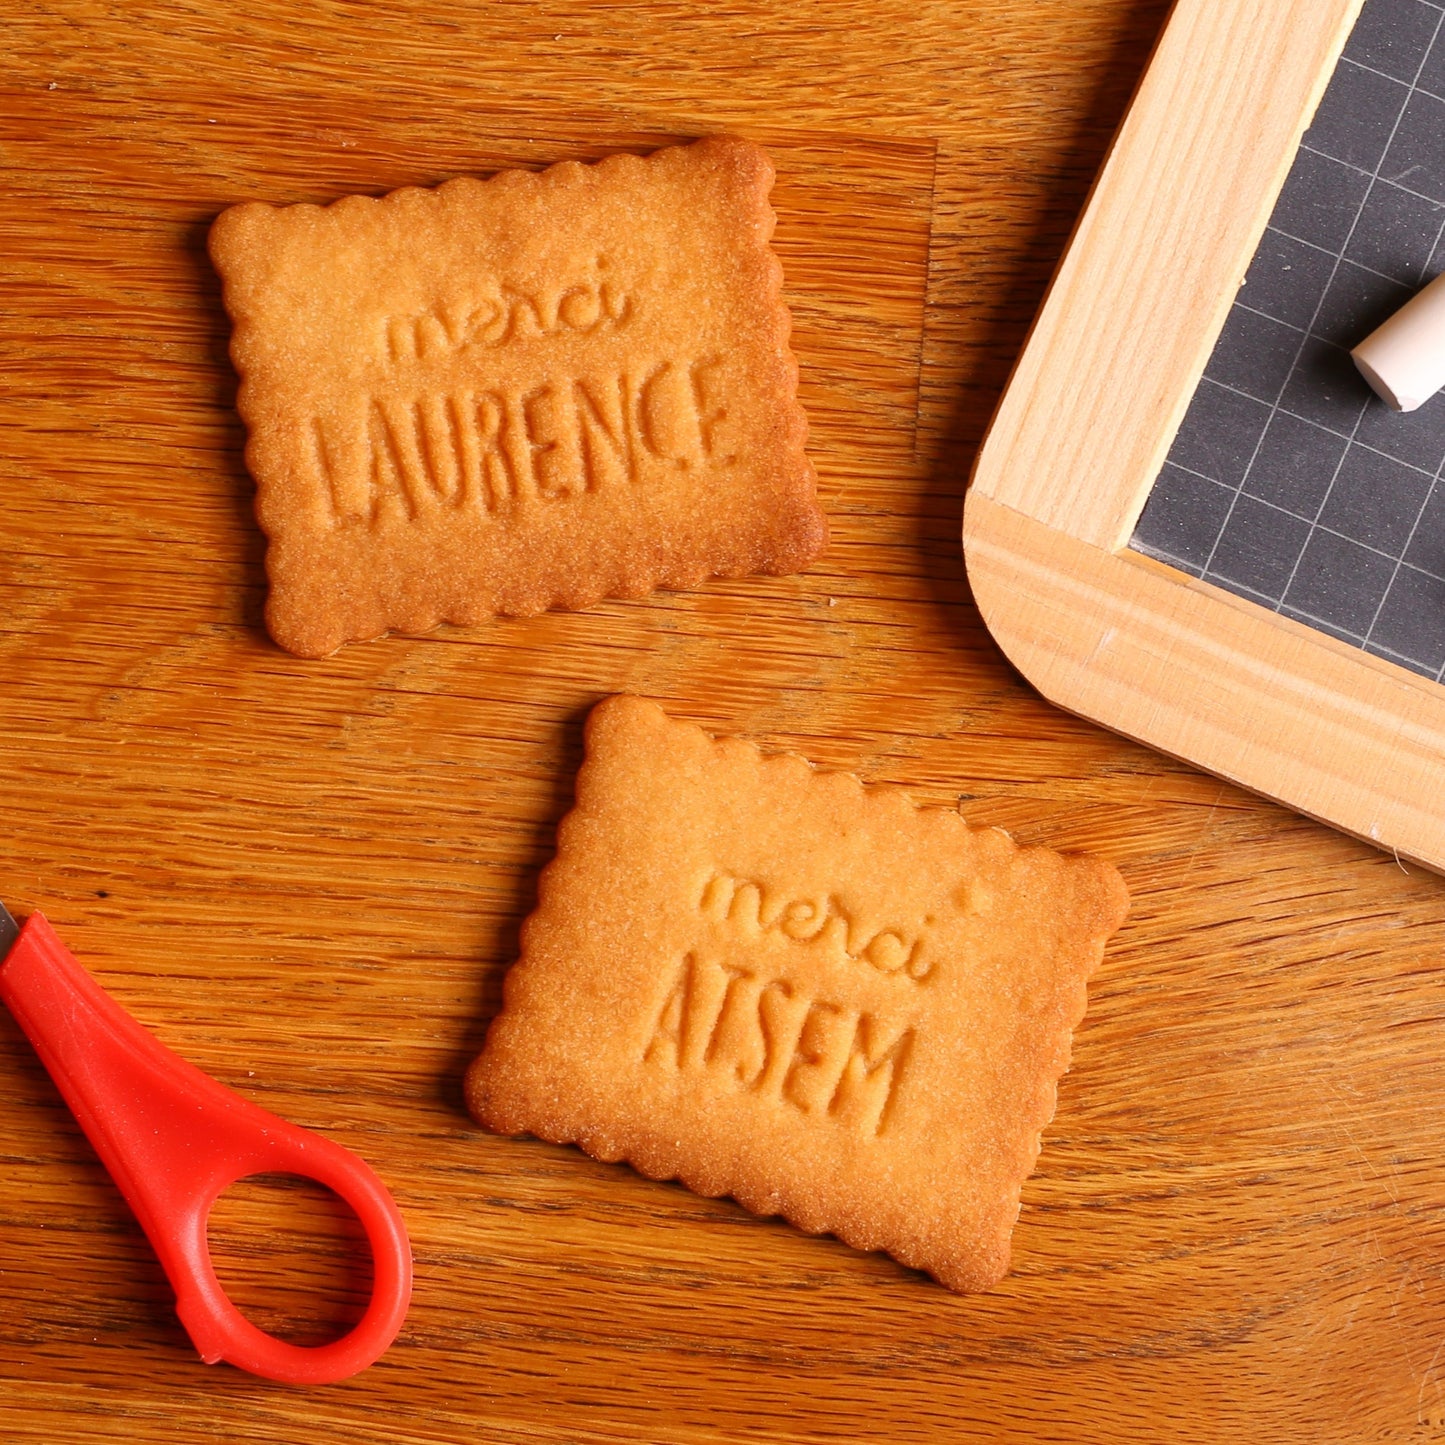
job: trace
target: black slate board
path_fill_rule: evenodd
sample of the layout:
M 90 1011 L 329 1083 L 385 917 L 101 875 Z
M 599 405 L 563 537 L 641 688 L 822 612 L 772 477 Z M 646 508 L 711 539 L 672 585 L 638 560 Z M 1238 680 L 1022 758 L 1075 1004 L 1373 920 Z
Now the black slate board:
M 1372 394 L 1347 352 L 1426 281 L 1445 270 L 1445 4 L 1434 0 L 1368 0 L 1298 155 L 1202 380 L 1132 538 L 1131 547 L 1439 682 L 1445 669 L 1445 392 L 1411 414 L 1394 413 Z

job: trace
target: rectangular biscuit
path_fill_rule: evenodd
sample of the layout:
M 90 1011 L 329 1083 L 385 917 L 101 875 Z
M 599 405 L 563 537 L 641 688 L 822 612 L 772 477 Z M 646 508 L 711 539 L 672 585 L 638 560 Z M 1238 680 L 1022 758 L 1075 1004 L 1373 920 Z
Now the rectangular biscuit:
M 568 1143 L 710 1196 L 729 1194 L 757 1214 L 780 1214 L 808 1232 L 831 1232 L 860 1249 L 880 1249 L 960 1290 L 986 1288 L 1004 1275 L 1023 1182 L 1033 1168 L 1086 999 L 1086 981 L 1128 908 L 1121 877 L 1107 862 L 1018 846 L 1000 830 L 970 828 L 953 810 L 917 808 L 897 789 L 866 788 L 850 775 L 817 773 L 796 756 L 764 757 L 746 741 L 711 738 L 638 698 L 613 697 L 591 712 L 574 808 L 564 820 L 498 1014 L 467 1077 L 468 1107 L 486 1128 Z
M 315 205 L 242 204 L 220 215 L 210 233 L 210 253 L 223 282 L 259 520 L 268 537 L 268 625 L 279 644 L 303 656 L 324 656 L 346 641 L 595 602 L 699 583 L 704 577 L 796 572 L 820 553 L 827 535 L 808 458 L 779 265 L 770 247 L 772 167 L 762 149 L 738 139 L 712 138 L 654 153 L 521 171 Z

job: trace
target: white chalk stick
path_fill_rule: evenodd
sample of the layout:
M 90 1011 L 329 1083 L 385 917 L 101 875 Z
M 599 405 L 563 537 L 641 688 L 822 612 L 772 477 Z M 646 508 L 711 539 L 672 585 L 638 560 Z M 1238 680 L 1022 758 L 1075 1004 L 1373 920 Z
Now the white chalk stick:
M 1445 385 L 1445 273 L 1433 280 L 1356 347 L 1351 354 L 1358 369 L 1377 394 L 1392 408 L 1406 413 L 1417 409 Z

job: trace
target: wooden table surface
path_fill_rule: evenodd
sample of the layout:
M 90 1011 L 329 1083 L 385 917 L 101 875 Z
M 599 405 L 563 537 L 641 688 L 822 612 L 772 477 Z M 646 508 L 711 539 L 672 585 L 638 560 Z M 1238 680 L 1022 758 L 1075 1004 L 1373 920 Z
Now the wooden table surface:
M 399 1341 L 378 1365 L 345 1384 L 299 1391 L 196 1360 L 151 1251 L 15 1024 L 0 1015 L 0 1426 L 7 1441 L 486 1442 L 490 1445 L 765 1441 L 1351 1442 L 1445 1440 L 1445 887 L 1441 880 L 1050 708 L 1008 668 L 971 605 L 957 540 L 964 481 L 987 419 L 1167 9 L 1164 0 L 853 0 L 729 3 L 2 0 L 0 4 L 0 778 L 0 896 L 19 913 L 40 907 L 113 995 L 184 1056 L 261 1103 L 364 1154 L 395 1189 L 417 1249 L 416 1299 Z M 679 716 L 889 783 L 1030 841 L 1098 851 L 1124 870 L 1135 905 L 1098 975 L 1036 1176 L 1026 1185 L 1011 1277 L 990 1294 L 963 1298 L 906 1269 L 560 1148 L 487 1136 L 467 1119 L 460 1096 L 571 789 L 586 708 L 619 689 L 654 697 Z M 264 575 L 206 226 L 231 202 L 314 200 L 663 143 L 726 129 L 763 140 L 775 156 L 781 253 L 832 548 L 809 573 L 349 647 L 319 663 L 278 652 L 263 631 Z M 262 1327 L 310 1340 L 344 1329 L 366 1295 L 351 1219 L 316 1187 L 274 1180 L 240 1184 L 217 1206 L 212 1243 L 231 1294 Z

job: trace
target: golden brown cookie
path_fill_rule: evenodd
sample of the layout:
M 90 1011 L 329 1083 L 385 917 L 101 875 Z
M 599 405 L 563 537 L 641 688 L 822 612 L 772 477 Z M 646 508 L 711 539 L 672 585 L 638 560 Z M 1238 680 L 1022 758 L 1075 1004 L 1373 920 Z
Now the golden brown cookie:
M 954 811 L 917 808 L 897 789 L 865 788 L 851 775 L 817 773 L 796 756 L 765 757 L 740 739 L 715 740 L 636 697 L 615 697 L 591 713 L 574 809 L 564 820 L 498 1014 L 466 1081 L 469 1107 L 487 1128 L 568 1143 L 710 1196 L 729 1194 L 758 1214 L 778 1213 L 809 1232 L 830 1231 L 860 1249 L 880 1249 L 960 1290 L 986 1288 L 1007 1272 L 1010 1235 L 1086 1002 L 1085 984 L 1128 906 L 1119 873 L 1106 862 L 1017 846 L 1000 830 L 970 828 Z
M 770 248 L 772 166 L 762 149 L 738 139 L 714 138 L 650 155 L 452 180 L 433 190 L 407 188 L 378 199 L 353 195 L 324 206 L 245 204 L 222 213 L 211 230 L 210 253 L 223 280 L 259 520 L 268 537 L 269 627 L 280 645 L 304 656 L 323 656 L 348 640 L 590 604 L 606 596 L 639 597 L 660 586 L 694 586 L 706 577 L 798 571 L 821 551 L 827 535 L 808 458 L 779 265 Z

